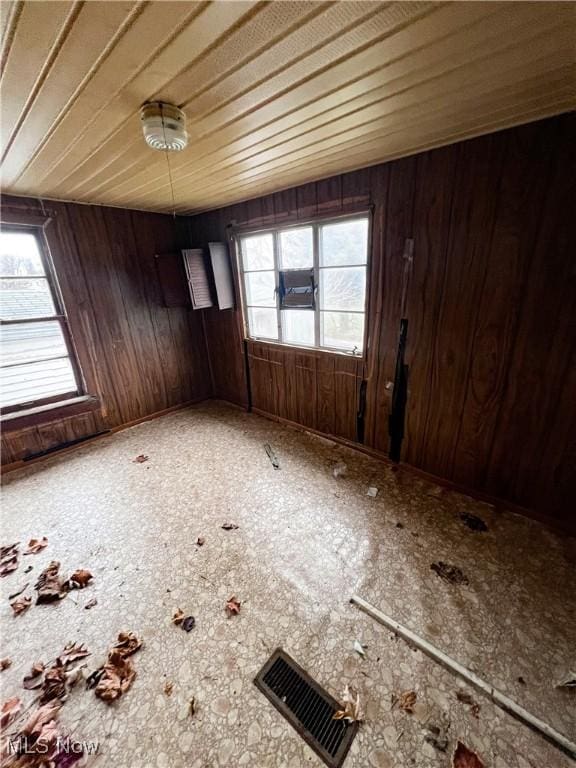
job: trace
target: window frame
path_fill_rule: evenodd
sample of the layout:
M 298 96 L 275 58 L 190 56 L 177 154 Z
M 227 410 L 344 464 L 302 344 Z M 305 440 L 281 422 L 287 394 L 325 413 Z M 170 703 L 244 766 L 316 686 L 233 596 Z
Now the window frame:
M 58 322 L 62 333 L 67 353 L 50 359 L 60 359 L 69 358 L 77 388 L 59 394 L 1 407 L 2 415 L 14 414 L 41 406 L 56 404 L 85 395 L 85 389 L 82 375 L 72 337 L 57 276 L 46 239 L 43 225 L 6 223 L 2 220 L 1 229 L 2 233 L 24 234 L 33 235 L 36 241 L 42 265 L 44 269 L 44 275 L 36 276 L 40 279 L 46 279 L 55 310 L 55 315 L 34 318 L 4 319 L 0 317 L 0 326 L 6 326 L 47 322 Z M 34 279 L 34 276 L 12 276 L 11 279 Z M 23 363 L 17 363 L 10 367 L 27 364 Z M 1 276 L 6 279 L 11 276 Z
M 369 277 L 372 248 L 372 209 L 364 209 L 338 215 L 299 220 L 267 227 L 252 227 L 248 225 L 234 228 L 233 234 L 241 299 L 244 340 L 283 346 L 308 352 L 313 351 L 344 355 L 359 360 L 364 358 L 368 341 Z M 352 314 L 361 314 L 364 318 L 362 349 L 360 353 L 338 347 L 333 347 L 320 344 L 321 333 L 320 282 L 320 231 L 322 226 L 356 220 L 367 220 L 366 263 L 361 265 L 348 264 L 325 268 L 348 268 L 356 266 L 365 268 L 365 289 L 363 310 L 340 310 Z M 314 333 L 315 343 L 311 345 L 296 344 L 282 340 L 281 311 L 295 311 L 291 309 L 281 310 L 279 292 L 279 276 L 281 271 L 292 271 L 280 269 L 279 233 L 292 229 L 300 229 L 312 226 L 313 260 L 313 268 L 315 291 L 315 309 L 309 311 L 314 312 Z M 278 339 L 251 335 L 249 326 L 245 274 L 260 271 L 273 271 L 275 278 L 275 295 L 278 335 Z M 273 235 L 273 252 L 274 264 L 272 270 L 245 270 L 242 249 L 242 238 L 267 234 Z

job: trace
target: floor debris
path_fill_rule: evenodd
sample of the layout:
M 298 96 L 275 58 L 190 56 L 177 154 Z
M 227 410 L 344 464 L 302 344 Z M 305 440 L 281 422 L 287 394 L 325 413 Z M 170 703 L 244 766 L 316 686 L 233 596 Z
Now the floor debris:
M 135 653 L 142 645 L 142 641 L 132 632 L 123 632 L 118 635 L 118 641 L 109 651 L 106 663 L 92 674 L 87 681 L 92 679 L 95 681 L 98 674 L 95 690 L 95 696 L 109 703 L 116 700 L 128 690 L 136 676 L 136 672 L 131 661 L 128 657 Z
M 197 536 L 196 545 L 199 546 L 203 546 L 205 542 L 205 538 L 201 536 L 199 536 L 198 538 Z
M 280 469 L 280 465 L 279 461 L 269 443 L 265 443 L 264 448 L 271 462 L 274 469 L 276 470 Z
M 96 598 L 92 598 L 92 599 L 88 601 L 88 603 L 83 607 L 87 610 L 88 610 L 97 605 L 98 601 Z
M 37 662 L 31 666 L 31 671 L 23 679 L 22 685 L 25 690 L 33 690 L 42 686 L 43 680 L 43 675 L 45 668 L 44 664 L 41 662 Z
M 335 478 L 341 477 L 345 477 L 347 474 L 347 469 L 348 471 L 347 465 L 343 462 L 339 462 L 334 466 L 332 471 Z
M 378 488 L 376 487 L 369 487 L 367 491 L 367 496 L 374 498 L 378 495 Z
M 231 530 L 235 530 L 239 528 L 239 526 L 235 524 L 231 523 L 224 523 L 221 527 L 222 529 L 227 531 Z
M 71 590 L 74 589 L 81 589 L 85 588 L 92 579 L 92 574 L 87 570 L 82 569 L 75 571 L 67 581 L 66 584 L 67 589 Z
M 19 615 L 23 613 L 31 606 L 32 598 L 30 597 L 20 597 L 10 603 L 10 607 L 11 607 L 13 611 L 15 616 Z
M 35 586 L 37 593 L 36 604 L 51 602 L 64 598 L 67 592 L 64 580 L 59 576 L 60 562 L 56 561 L 52 561 L 47 568 L 43 570 L 39 576 Z
M 475 718 L 479 718 L 480 706 L 470 694 L 464 691 L 456 691 L 456 697 L 460 702 L 470 706 L 471 713 Z
M 164 685 L 164 692 L 167 697 L 168 695 L 168 697 L 172 695 L 174 684 L 170 681 L 166 681 Z
M 426 729 L 427 733 L 424 738 L 426 742 L 432 745 L 436 749 L 442 752 L 446 752 L 449 742 L 448 735 L 449 723 L 445 723 L 441 725 L 430 724 L 426 725 Z
M 460 518 L 465 525 L 470 529 L 477 532 L 483 532 L 488 531 L 488 527 L 484 521 L 480 518 L 472 514 L 465 512 L 460 512 Z
M 0 713 L 0 727 L 4 729 L 17 717 L 20 712 L 22 704 L 21 700 L 17 696 L 7 700 L 2 706 Z
M 45 536 L 41 539 L 30 539 L 27 549 L 22 553 L 25 555 L 36 554 L 43 550 L 48 544 L 48 540 Z
M 398 694 L 392 693 L 392 707 L 398 706 L 398 708 L 409 714 L 414 714 L 414 708 L 417 698 L 416 691 L 408 690 Z
M 462 743 L 463 742 L 458 741 L 452 759 L 452 768 L 484 768 L 484 764 L 476 754 Z
M 229 617 L 236 615 L 240 613 L 241 604 L 234 595 L 228 599 L 226 605 L 226 609 L 228 613 Z
M 346 685 L 342 695 L 343 709 L 339 710 L 333 715 L 333 719 L 338 720 L 343 719 L 352 722 L 361 722 L 364 716 L 361 708 L 360 697 L 358 692 L 353 687 Z
M 3 577 L 16 570 L 18 567 L 19 542 L 11 545 L 0 547 L 0 577 Z
M 133 463 L 144 463 L 148 461 L 149 460 L 149 456 L 144 454 L 140 454 L 133 459 Z
M 8 668 L 12 665 L 12 660 L 8 657 L 6 657 L 0 660 L 0 671 L 3 671 Z
M 355 640 L 353 646 L 354 651 L 360 655 L 360 656 L 364 657 L 366 656 L 365 651 L 366 647 L 368 646 L 364 645 L 357 640 Z
M 196 698 L 192 697 L 189 702 L 189 714 L 191 718 L 194 717 L 194 716 L 196 712 L 195 699 Z
M 459 567 L 439 561 L 432 564 L 430 567 L 438 576 L 449 583 L 456 585 L 466 585 L 470 583 L 468 579 Z

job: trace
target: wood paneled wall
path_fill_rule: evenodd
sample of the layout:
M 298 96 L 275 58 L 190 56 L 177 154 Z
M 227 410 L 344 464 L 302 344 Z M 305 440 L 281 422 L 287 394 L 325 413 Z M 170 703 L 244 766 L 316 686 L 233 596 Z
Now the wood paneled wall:
M 368 349 L 362 362 L 344 356 L 251 342 L 247 343 L 253 407 L 342 438 L 355 439 L 360 381 L 367 380 L 365 445 L 385 454 L 388 449 L 388 416 L 390 408 L 400 316 L 404 240 L 414 238 L 414 262 L 407 293 L 409 388 L 403 461 L 456 484 L 521 505 L 551 518 L 565 527 L 576 529 L 576 283 L 575 152 L 576 118 L 573 113 L 291 189 L 189 219 L 193 243 L 225 238 L 227 224 L 273 225 L 373 206 L 372 247 L 369 282 Z M 244 406 L 248 402 L 239 311 L 209 310 L 205 317 L 216 395 Z
M 174 220 L 170 216 L 103 207 L 47 202 L 43 205 L 35 199 L 4 197 L 2 203 L 4 213 L 24 224 L 50 216 L 45 232 L 57 274 L 88 393 L 98 398 L 100 407 L 85 413 L 55 420 L 48 417 L 39 425 L 22 429 L 4 428 L 2 438 L 2 464 L 8 464 L 67 442 L 136 421 L 154 413 L 212 395 L 202 317 L 188 308 L 163 308 L 154 255 L 182 247 Z

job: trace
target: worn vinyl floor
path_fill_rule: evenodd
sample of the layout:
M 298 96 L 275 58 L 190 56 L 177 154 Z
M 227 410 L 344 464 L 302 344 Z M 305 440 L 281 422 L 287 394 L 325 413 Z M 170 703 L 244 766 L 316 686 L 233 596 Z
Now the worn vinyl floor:
M 0 580 L 2 653 L 14 662 L 1 676 L 2 700 L 19 694 L 27 704 L 34 696 L 20 686 L 33 661 L 53 659 L 71 639 L 89 646 L 88 672 L 97 667 L 120 630 L 132 630 L 144 639 L 143 649 L 132 658 L 138 673 L 132 688 L 114 705 L 107 705 L 79 685 L 62 708 L 61 719 L 76 739 L 99 741 L 99 752 L 87 764 L 117 768 L 243 766 L 321 766 L 318 758 L 253 685 L 253 677 L 275 647 L 281 646 L 337 698 L 346 683 L 358 688 L 367 715 L 344 766 L 392 768 L 449 766 L 457 739 L 469 746 L 492 768 L 559 768 L 573 764 L 570 759 L 417 651 L 411 649 L 348 602 L 355 592 L 435 643 L 570 738 L 576 739 L 575 693 L 553 687 L 575 664 L 576 618 L 573 553 L 570 540 L 528 520 L 439 488 L 357 453 L 223 405 L 209 404 L 166 416 L 8 476 L 3 491 L 2 544 L 47 535 L 50 544 L 42 553 L 25 558 L 18 571 Z M 7 595 L 34 578 L 53 559 L 61 560 L 63 572 L 85 567 L 94 573 L 94 584 L 55 605 L 34 605 L 22 616 L 12 617 Z M 443 581 L 429 566 L 438 560 L 459 566 L 469 583 L 456 585 Z M 440 752 L 425 740 L 427 726 L 449 723 L 447 753 Z M 410 690 L 418 695 L 413 715 L 391 706 L 392 694 Z M 196 617 L 196 627 L 188 634 L 170 623 L 177 607 Z M 482 517 L 489 530 L 471 531 L 459 517 L 464 511 Z M 469 692 L 481 707 L 478 716 L 455 696 L 459 690 Z M 232 594 L 242 602 L 240 615 L 228 618 L 223 607 Z M 270 442 L 282 465 L 276 472 L 264 450 L 263 443 Z M 344 460 L 348 476 L 335 479 L 331 468 Z M 367 645 L 365 660 L 352 650 L 356 639 Z M 376 499 L 365 495 L 369 485 L 380 489 Z M 194 696 L 197 714 L 191 718 L 187 707 Z M 150 456 L 146 463 L 132 463 L 138 453 Z M 82 607 L 94 596 L 99 602 L 89 611 Z M 165 681 L 173 682 L 172 696 L 164 694 Z M 237 530 L 223 531 L 226 521 L 239 525 Z M 199 535 L 206 539 L 202 548 L 193 544 Z

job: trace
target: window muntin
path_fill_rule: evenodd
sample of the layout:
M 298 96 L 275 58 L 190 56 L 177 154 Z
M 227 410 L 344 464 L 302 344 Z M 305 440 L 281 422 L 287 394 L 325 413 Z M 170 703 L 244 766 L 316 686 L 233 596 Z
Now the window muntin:
M 324 348 L 360 355 L 364 347 L 369 218 L 365 215 L 272 229 L 265 232 L 249 233 L 239 236 L 239 249 L 246 330 L 248 337 L 306 347 Z M 299 294 L 299 307 L 291 308 L 286 296 L 286 286 L 297 286 L 291 290 Z M 307 278 L 312 280 L 313 297 L 305 286 Z M 308 300 L 310 307 L 303 308 Z
M 0 405 L 5 413 L 74 396 L 80 393 L 76 362 L 73 358 L 66 320 L 61 304 L 50 264 L 43 250 L 39 235 L 28 229 L 0 231 Z

